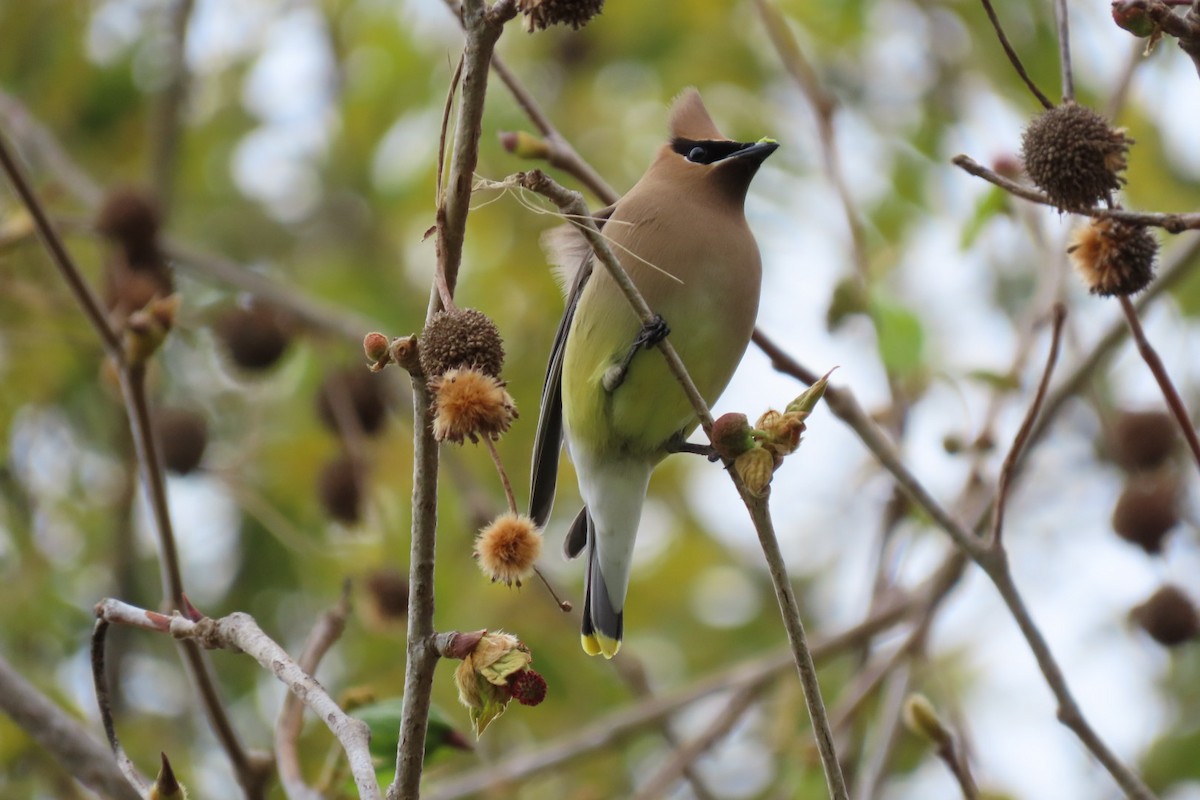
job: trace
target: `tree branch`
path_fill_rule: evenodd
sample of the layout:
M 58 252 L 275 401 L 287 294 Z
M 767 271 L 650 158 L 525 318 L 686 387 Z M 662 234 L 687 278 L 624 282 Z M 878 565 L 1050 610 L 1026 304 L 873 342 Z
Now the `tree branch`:
M 98 619 L 105 623 L 126 625 L 157 633 L 168 633 L 173 637 L 207 649 L 223 649 L 246 653 L 280 681 L 321 719 L 344 747 L 361 800 L 378 800 L 380 794 L 368 746 L 370 731 L 366 724 L 347 715 L 332 699 L 318 681 L 306 672 L 276 643 L 266 635 L 250 615 L 239 612 L 217 619 L 205 617 L 193 621 L 177 614 L 169 616 L 138 608 L 114 599 L 104 599 L 95 608 Z
M 81 723 L 61 709 L 15 670 L 4 657 L 0 655 L 0 708 L 16 725 L 53 756 L 71 776 L 96 793 L 118 800 L 141 800 L 141 795 L 125 778 L 108 749 L 95 739 Z

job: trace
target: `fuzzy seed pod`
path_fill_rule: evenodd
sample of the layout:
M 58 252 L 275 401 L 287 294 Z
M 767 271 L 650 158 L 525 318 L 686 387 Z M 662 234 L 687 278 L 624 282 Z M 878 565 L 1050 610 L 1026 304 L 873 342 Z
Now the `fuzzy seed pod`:
M 474 546 L 474 554 L 482 571 L 493 581 L 518 586 L 532 574 L 535 563 L 541 552 L 542 535 L 533 520 L 522 515 L 507 513 L 500 516 L 480 531 Z
M 1165 585 L 1159 589 L 1146 601 L 1132 610 L 1130 614 L 1131 619 L 1162 645 L 1172 647 L 1194 639 L 1200 634 L 1200 615 L 1190 597 L 1181 588 L 1171 585 Z
M 388 406 L 388 396 L 386 379 L 362 367 L 340 368 L 330 372 L 322 382 L 316 394 L 316 410 L 321 423 L 332 432 L 340 434 L 339 413 L 342 408 L 354 418 L 364 434 L 371 435 L 381 431 L 386 421 Z
M 525 16 L 526 31 L 543 30 L 554 24 L 570 25 L 574 30 L 585 25 L 602 11 L 604 0 L 517 0 L 517 7 Z
M 460 444 L 468 438 L 475 443 L 480 436 L 495 439 L 508 430 L 517 413 L 514 401 L 498 379 L 475 369 L 459 368 L 452 369 L 433 381 L 431 385 L 433 390 L 434 436 L 439 441 L 449 441 Z
M 322 508 L 330 518 L 347 525 L 354 525 L 361 521 L 365 475 L 361 466 L 348 456 L 342 455 L 331 460 L 323 466 L 318 476 L 318 495 Z
M 1146 287 L 1153 278 L 1158 246 L 1156 238 L 1146 227 L 1104 218 L 1092 220 L 1074 231 L 1068 253 L 1091 293 L 1103 296 L 1132 295 Z
M 169 470 L 178 474 L 185 475 L 196 469 L 201 462 L 207 443 L 208 428 L 206 419 L 200 414 L 192 410 L 166 407 L 161 408 L 155 413 L 154 422 L 164 466 Z
M 227 312 L 217 323 L 216 332 L 234 363 L 245 370 L 258 371 L 267 369 L 276 363 L 289 345 L 291 337 L 278 313 L 271 307 L 261 304 L 254 304 L 247 308 L 234 308 Z
M 470 367 L 493 377 L 499 377 L 505 356 L 502 339 L 493 321 L 480 311 L 473 309 L 457 309 L 436 313 L 419 337 L 419 351 L 421 367 L 427 378 L 432 380 L 455 368 Z
M 1152 475 L 1134 475 L 1130 477 L 1115 506 L 1112 519 L 1113 529 L 1121 538 L 1140 546 L 1149 554 L 1161 553 L 1164 539 L 1179 521 L 1178 500 L 1180 488 L 1178 477 L 1172 475 L 1156 474 Z
M 1170 459 L 1178 449 L 1180 438 L 1178 427 L 1173 417 L 1163 411 L 1124 411 L 1118 416 L 1111 432 L 1110 448 L 1114 461 L 1127 471 L 1152 470 Z
M 1119 174 L 1126 166 L 1126 155 L 1132 141 L 1121 131 L 1112 129 L 1101 115 L 1086 107 L 1070 102 L 1047 110 L 1034 119 L 1025 130 L 1022 140 L 1022 154 L 1027 173 L 1034 183 L 1045 192 L 1054 205 L 1065 211 L 1081 211 L 1096 205 L 1120 187 L 1123 181 Z

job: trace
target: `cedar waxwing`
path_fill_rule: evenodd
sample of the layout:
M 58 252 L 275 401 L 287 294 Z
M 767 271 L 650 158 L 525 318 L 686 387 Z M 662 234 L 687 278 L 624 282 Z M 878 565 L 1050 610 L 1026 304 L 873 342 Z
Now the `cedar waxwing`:
M 659 354 L 634 355 L 639 348 L 649 348 L 667 333 L 701 394 L 711 405 L 725 388 L 742 357 L 754 328 L 760 293 L 760 255 L 744 215 L 744 201 L 752 177 L 778 145 L 770 139 L 751 144 L 729 140 L 718 131 L 695 89 L 687 89 L 673 102 L 669 125 L 671 137 L 660 149 L 645 175 L 614 205 L 595 214 L 597 224 L 658 319 L 657 326 L 643 326 L 604 267 L 594 268 L 591 249 L 571 224 L 549 231 L 543 242 L 568 291 L 567 308 L 556 334 L 544 386 L 533 460 L 530 516 L 541 526 L 548 520 L 553 501 L 559 451 L 564 432 L 585 505 L 568 532 L 563 551 L 571 559 L 588 547 L 588 562 L 582 628 L 582 648 L 590 655 L 614 656 L 622 643 L 624 605 L 635 538 L 651 472 L 666 455 L 676 451 L 699 422 L 685 394 Z

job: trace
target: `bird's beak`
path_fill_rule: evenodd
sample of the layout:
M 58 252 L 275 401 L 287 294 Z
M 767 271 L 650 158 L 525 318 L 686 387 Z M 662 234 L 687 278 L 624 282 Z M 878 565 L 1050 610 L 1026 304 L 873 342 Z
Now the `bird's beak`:
M 776 141 L 769 139 L 762 139 L 755 143 L 746 145 L 732 153 L 723 160 L 738 159 L 746 158 L 755 163 L 760 164 L 780 146 Z

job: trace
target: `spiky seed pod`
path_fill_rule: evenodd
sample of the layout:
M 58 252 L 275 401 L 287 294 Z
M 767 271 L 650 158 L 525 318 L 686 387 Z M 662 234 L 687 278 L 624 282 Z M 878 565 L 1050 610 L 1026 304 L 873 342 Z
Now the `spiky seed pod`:
M 154 424 L 160 446 L 163 463 L 167 470 L 186 476 L 200 465 L 207 444 L 208 428 L 206 419 L 196 411 L 180 408 L 166 407 L 158 409 L 154 417 Z
M 494 322 L 483 313 L 475 309 L 455 309 L 436 313 L 428 323 L 419 338 L 419 352 L 421 367 L 427 378 L 432 380 L 452 369 L 463 367 L 473 368 L 493 377 L 499 377 L 505 356 L 502 339 Z
M 533 669 L 527 669 L 516 673 L 509 677 L 508 686 L 513 698 L 523 705 L 530 706 L 535 706 L 544 701 L 547 693 L 547 684 L 545 678 Z
M 1130 612 L 1130 618 L 1159 643 L 1169 648 L 1197 638 L 1200 633 L 1200 615 L 1190 597 L 1179 586 L 1165 585 L 1157 590 L 1151 597 Z
M 1073 232 L 1071 245 L 1068 249 L 1071 258 L 1091 293 L 1103 296 L 1131 295 L 1145 288 L 1153 278 L 1158 246 L 1156 238 L 1145 226 L 1134 225 L 1106 218 L 1091 220 Z
M 604 0 L 517 0 L 517 7 L 525 16 L 526 31 L 543 30 L 554 24 L 570 25 L 574 30 L 587 24 L 591 19 L 600 14 L 603 8 Z
M 1068 102 L 1044 111 L 1029 124 L 1022 137 L 1022 155 L 1027 173 L 1034 183 L 1045 192 L 1054 205 L 1065 211 L 1080 211 L 1091 207 L 1104 200 L 1124 182 L 1119 173 L 1126 168 L 1126 155 L 1132 142 L 1122 131 L 1112 129 L 1102 116 L 1087 107 Z
M 232 360 L 241 368 L 254 371 L 265 370 L 276 363 L 288 347 L 291 337 L 279 314 L 272 308 L 263 304 L 254 304 L 247 308 L 237 307 L 225 313 L 216 325 L 216 332 Z
M 327 462 L 320 471 L 318 477 L 318 495 L 322 508 L 330 518 L 347 525 L 355 525 L 361 520 L 365 475 L 362 466 L 346 455 L 341 455 Z
M 116 187 L 105 196 L 95 221 L 95 228 L 101 234 L 134 250 L 139 250 L 155 242 L 161 226 L 161 210 L 157 201 L 146 191 L 133 187 Z
M 408 608 L 409 582 L 401 572 L 392 568 L 380 568 L 368 575 L 365 581 L 365 587 L 370 599 L 370 604 L 375 616 L 382 622 L 388 622 L 406 618 Z
M 1120 413 L 1115 422 L 1110 437 L 1110 451 L 1115 462 L 1128 471 L 1153 470 L 1168 460 L 1177 452 L 1180 441 L 1179 429 L 1174 419 L 1164 411 L 1125 411 Z
M 518 416 L 514 401 L 499 380 L 476 369 L 457 368 L 449 370 L 431 383 L 433 391 L 434 436 L 439 441 L 449 441 L 460 444 L 467 438 L 476 443 L 481 436 L 495 439 L 508 430 L 513 420 Z
M 540 556 L 543 539 L 540 531 L 532 519 L 522 515 L 507 513 L 498 517 L 479 532 L 474 545 L 474 554 L 482 571 L 493 581 L 518 586 L 532 574 L 536 560 Z
M 342 427 L 339 423 L 339 409 L 344 407 L 354 418 L 364 434 L 372 435 L 381 431 L 386 421 L 388 406 L 388 385 L 385 378 L 362 367 L 357 366 L 333 370 L 327 375 L 318 389 L 316 397 L 316 410 L 321 423 L 332 432 L 340 434 Z
M 1130 477 L 1115 506 L 1112 519 L 1113 530 L 1122 538 L 1140 546 L 1149 554 L 1161 553 L 1164 539 L 1179 521 L 1178 501 L 1180 488 L 1178 476 L 1163 474 L 1150 475 L 1134 475 Z

